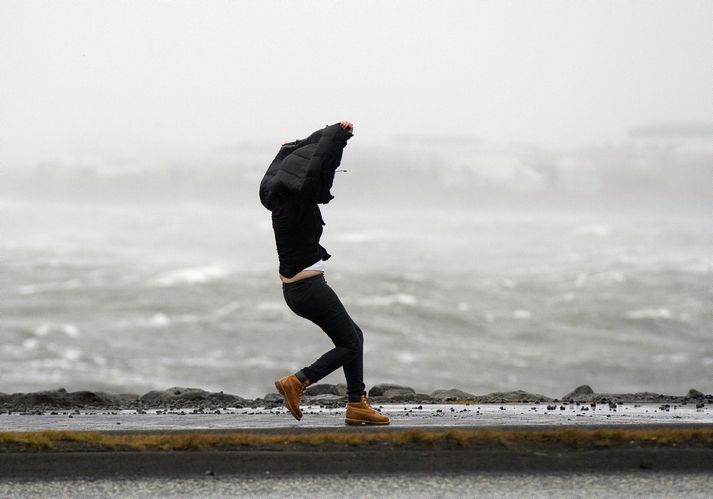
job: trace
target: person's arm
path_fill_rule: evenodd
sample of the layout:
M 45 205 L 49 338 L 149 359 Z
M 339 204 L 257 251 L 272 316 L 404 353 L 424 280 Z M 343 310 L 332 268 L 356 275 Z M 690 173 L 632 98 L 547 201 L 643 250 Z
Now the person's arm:
M 353 125 L 351 122 L 347 121 L 341 121 L 340 123 L 339 121 L 339 125 L 349 133 L 353 135 Z
M 340 124 L 342 130 L 337 130 L 334 136 L 331 146 L 327 148 L 323 157 L 324 157 L 323 167 L 326 172 L 333 172 L 340 165 L 344 148 L 347 144 L 347 141 L 353 136 L 351 123 L 349 127 L 343 126 L 341 123 L 349 123 L 347 122 L 341 122 Z
M 330 192 L 334 177 L 335 171 L 341 163 L 344 148 L 352 135 L 353 126 L 350 122 L 342 121 L 342 122 L 326 127 L 318 148 L 309 166 L 309 174 L 310 182 L 308 197 L 318 203 L 328 203 L 333 197 Z

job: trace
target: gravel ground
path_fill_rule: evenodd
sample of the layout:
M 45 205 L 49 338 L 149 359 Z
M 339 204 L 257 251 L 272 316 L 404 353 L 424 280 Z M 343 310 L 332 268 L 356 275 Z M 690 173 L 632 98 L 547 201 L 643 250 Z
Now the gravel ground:
M 551 498 L 594 497 L 710 497 L 712 488 L 710 474 L 639 471 L 614 473 L 519 473 L 440 474 L 340 475 L 257 476 L 207 477 L 196 479 L 121 479 L 103 480 L 0 481 L 0 497 L 80 497 L 84 498 L 133 497 L 344 497 L 543 497 Z

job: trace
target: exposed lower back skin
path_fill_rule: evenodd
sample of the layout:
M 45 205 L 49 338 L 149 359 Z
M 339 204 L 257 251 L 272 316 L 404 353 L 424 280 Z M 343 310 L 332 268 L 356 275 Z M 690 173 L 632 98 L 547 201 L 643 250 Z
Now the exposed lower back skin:
M 300 272 L 291 278 L 286 278 L 280 274 L 279 277 L 283 283 L 290 283 L 298 281 L 307 278 L 322 274 L 322 271 L 310 270 L 305 270 Z

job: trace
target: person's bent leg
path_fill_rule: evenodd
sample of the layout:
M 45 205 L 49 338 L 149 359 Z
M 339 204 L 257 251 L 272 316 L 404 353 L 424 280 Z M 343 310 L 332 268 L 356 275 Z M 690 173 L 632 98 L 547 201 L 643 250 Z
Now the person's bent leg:
M 362 375 L 359 367 L 362 362 L 362 341 L 360 332 L 354 327 L 354 323 L 333 291 L 329 288 L 327 294 L 333 295 L 324 310 L 314 314 L 309 318 L 325 332 L 332 341 L 335 347 L 326 352 L 311 364 L 300 371 L 313 383 L 327 376 L 340 367 L 355 365 L 346 369 L 350 370 L 350 376 L 346 378 L 349 392 L 354 391 L 354 383 L 363 387 Z M 364 389 L 357 386 L 358 390 Z
M 309 380 L 313 383 L 323 378 L 340 367 L 348 365 L 347 385 L 350 395 L 363 390 L 362 348 L 363 337 L 336 294 L 322 277 L 313 279 L 301 286 L 286 287 L 285 297 L 288 305 L 296 314 L 308 319 L 320 327 L 330 338 L 335 346 L 310 365 L 301 369 L 297 374 Z

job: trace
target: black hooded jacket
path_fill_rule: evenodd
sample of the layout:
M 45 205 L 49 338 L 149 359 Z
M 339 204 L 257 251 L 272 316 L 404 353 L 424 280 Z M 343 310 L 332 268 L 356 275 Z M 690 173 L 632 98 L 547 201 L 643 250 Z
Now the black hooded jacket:
M 272 221 L 280 265 L 279 270 L 280 274 L 289 278 L 321 259 L 326 260 L 331 256 L 319 243 L 324 223 L 318 205 L 328 203 L 333 197 L 330 191 L 336 170 L 341 161 L 343 149 L 352 135 L 338 124 L 334 124 L 314 132 L 308 138 L 284 144 L 270 165 L 260 184 L 260 198 L 262 205 L 272 212 Z

